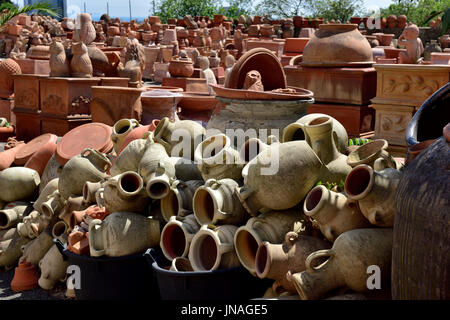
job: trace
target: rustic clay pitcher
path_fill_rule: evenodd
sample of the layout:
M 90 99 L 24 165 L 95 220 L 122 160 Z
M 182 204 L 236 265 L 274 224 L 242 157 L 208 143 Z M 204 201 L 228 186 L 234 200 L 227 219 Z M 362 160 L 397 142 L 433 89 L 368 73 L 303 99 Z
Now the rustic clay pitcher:
M 129 133 L 135 128 L 140 126 L 139 122 L 135 119 L 121 119 L 115 123 L 112 130 L 111 139 L 113 143 L 114 147 L 114 151 L 115 150 L 117 154 L 121 148 L 122 144 L 122 143 L 128 134 Z
M 191 242 L 194 236 L 200 227 L 193 214 L 183 217 L 172 216 L 169 221 L 164 227 L 161 233 L 161 237 L 160 246 L 166 258 L 171 261 L 177 257 L 187 257 L 188 255 Z
M 59 216 L 59 215 L 64 207 L 64 200 L 60 194 L 59 191 L 55 191 L 52 195 L 49 196 L 47 201 L 46 201 L 41 205 L 41 209 L 40 211 L 42 218 L 48 221 L 50 221 L 54 215 Z
M 143 180 L 139 174 L 132 171 L 128 171 L 107 180 L 104 185 L 104 199 L 106 210 L 109 212 L 117 212 L 122 211 L 139 213 L 147 211 L 150 200 L 145 190 Z
M 203 225 L 193 238 L 191 243 L 191 247 L 189 253 L 189 259 L 195 271 L 210 271 L 220 269 L 236 267 L 240 265 L 238 258 L 234 249 L 233 238 L 237 228 L 236 226 L 228 225 L 224 225 L 216 227 L 211 225 Z
M 67 242 L 67 238 L 69 233 L 69 225 L 65 222 L 60 220 L 53 225 L 52 232 L 52 237 L 59 240 L 63 243 Z
M 24 216 L 32 208 L 30 203 L 17 201 L 16 202 L 12 202 L 5 206 L 4 209 L 0 210 L 0 230 L 5 229 L 9 229 L 16 226 L 20 222 L 21 222 Z
M 292 293 L 296 293 L 295 287 L 286 277 L 286 272 L 297 273 L 306 270 L 305 262 L 306 258 L 312 253 L 316 251 L 330 248 L 332 244 L 329 242 L 313 237 L 301 235 L 293 231 L 286 233 L 284 242 L 281 244 L 273 244 L 267 241 L 263 241 L 258 248 L 255 259 L 255 263 L 256 275 L 260 278 L 267 278 L 276 280 L 273 286 L 275 292 L 287 291 Z
M 378 172 L 367 165 L 362 164 L 354 168 L 349 174 L 345 182 L 345 191 L 349 199 L 358 201 L 358 205 L 363 215 L 374 225 L 385 227 L 392 227 L 394 223 L 395 209 L 395 203 L 394 199 L 397 188 L 402 175 L 401 171 L 390 168 Z
M 301 220 L 303 215 L 298 210 L 289 210 L 287 211 L 274 211 L 261 214 L 258 216 L 249 219 L 246 224 L 238 228 L 235 235 L 234 240 L 235 249 L 238 257 L 242 265 L 254 275 L 255 275 L 255 259 L 258 247 L 262 242 L 267 241 L 273 244 L 277 244 L 282 243 L 287 232 L 293 230 L 294 223 Z
M 59 175 L 62 170 L 63 166 L 60 165 L 54 153 L 48 162 L 41 176 L 41 182 L 39 186 L 39 192 L 41 193 L 47 184 L 51 181 L 56 178 L 59 178 Z
M 69 262 L 64 260 L 55 243 L 48 251 L 45 255 L 39 262 L 39 267 L 41 271 L 41 275 L 38 281 L 40 287 L 45 290 L 49 290 L 53 289 L 56 283 L 61 281 L 62 283 L 66 278 L 66 272 Z
M 161 213 L 164 219 L 168 222 L 172 216 L 186 216 L 193 212 L 193 208 L 192 203 L 195 192 L 198 188 L 204 184 L 204 180 L 192 180 L 184 182 L 179 180 L 175 180 L 172 184 L 169 191 L 168 195 L 161 200 Z
M 312 219 L 319 227 L 322 233 L 329 241 L 333 241 L 341 234 L 350 230 L 370 227 L 369 221 L 364 217 L 359 208 L 357 203 L 348 199 L 346 195 L 329 190 L 324 185 L 320 185 L 315 187 L 310 191 L 305 199 L 303 206 L 304 213 Z
M 91 182 L 87 181 L 83 187 L 83 201 L 88 204 L 95 203 L 96 201 L 95 195 L 98 190 L 104 186 L 104 182 Z
M 107 216 L 104 220 L 94 219 L 89 226 L 89 241 L 90 253 L 92 257 L 106 256 L 111 257 L 125 256 L 142 252 L 149 248 L 157 246 L 160 240 L 160 225 L 159 221 L 154 219 L 137 214 L 128 212 L 116 212 Z
M 39 173 L 35 170 L 23 167 L 12 167 L 0 171 L 0 190 L 2 190 L 0 193 L 0 200 L 7 202 L 10 202 L 20 200 L 25 200 L 29 198 L 34 196 L 39 187 L 40 181 Z
M 52 195 L 58 188 L 58 184 L 59 180 L 60 179 L 56 178 L 48 182 L 46 186 L 40 191 L 39 196 L 35 202 L 33 204 L 34 209 L 38 211 L 40 211 L 43 203 L 48 200 L 48 197 Z
M 240 163 L 239 156 L 239 152 L 232 147 L 231 144 L 230 138 L 224 134 L 220 134 L 209 137 L 196 147 L 194 157 L 196 162 L 204 180 L 213 179 L 219 180 L 227 178 L 237 180 L 242 179 L 242 173 L 243 163 Z
M 108 176 L 106 172 L 111 168 L 111 163 L 107 157 L 101 153 L 91 148 L 87 148 L 82 151 L 80 155 L 74 157 L 65 164 L 59 178 L 58 188 L 63 199 L 67 199 L 72 195 L 78 196 L 82 195 L 84 185 L 86 181 L 97 182 L 107 177 Z
M 249 217 L 245 209 L 242 205 L 235 193 L 235 189 L 239 187 L 239 184 L 235 181 L 231 179 L 222 179 L 220 180 L 210 179 L 205 182 L 205 184 L 197 189 L 193 198 L 193 209 L 195 217 L 200 224 L 226 224 L 239 225 L 245 222 Z
M 19 261 L 26 261 L 33 264 L 37 265 L 51 247 L 53 244 L 53 238 L 49 233 L 44 231 L 39 236 L 28 243 L 22 247 L 23 254 Z
M 0 266 L 8 270 L 12 268 L 18 261 L 22 254 L 22 247 L 28 243 L 30 239 L 20 236 L 17 232 L 15 228 L 13 228 L 8 232 L 13 232 L 13 236 L 11 238 L 1 241 L 0 242 Z
M 368 267 L 373 265 L 378 266 L 381 272 L 381 287 L 385 286 L 389 278 L 391 268 L 393 228 L 378 228 L 376 229 L 357 229 L 346 232 L 339 236 L 334 243 L 332 248 L 328 250 L 319 250 L 309 255 L 305 261 L 306 271 L 295 273 L 288 272 L 287 275 L 288 280 L 292 281 L 299 295 L 302 300 L 315 300 L 323 298 L 334 289 L 342 287 L 348 287 L 352 290 L 358 292 L 365 292 L 369 291 L 367 284 L 368 277 L 371 275 L 367 273 Z M 328 258 L 325 262 L 317 266 L 313 262 L 320 258 Z
M 362 164 L 366 164 L 374 168 L 374 164 L 377 159 L 381 158 L 385 160 L 390 168 L 399 169 L 401 165 L 398 164 L 392 156 L 387 152 L 388 144 L 387 140 L 381 139 L 377 139 L 363 145 L 359 147 L 354 151 L 349 154 L 347 158 L 347 162 L 352 168 L 358 165 Z
M 137 172 L 139 164 L 144 154 L 146 145 L 146 139 L 137 139 L 130 142 L 121 152 L 115 160 L 110 171 L 111 175 L 115 176 L 127 171 L 133 171 Z
M 249 138 L 242 146 L 239 152 L 239 158 L 241 162 L 246 164 L 253 159 L 260 153 L 268 148 L 268 146 L 274 143 L 279 143 L 278 139 L 275 136 L 271 135 L 267 138 L 267 144 L 258 138 Z

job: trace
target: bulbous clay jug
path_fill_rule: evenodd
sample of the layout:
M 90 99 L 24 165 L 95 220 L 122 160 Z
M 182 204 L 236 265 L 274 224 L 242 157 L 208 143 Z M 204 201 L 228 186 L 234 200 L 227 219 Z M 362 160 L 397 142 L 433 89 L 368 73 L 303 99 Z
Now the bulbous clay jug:
M 27 202 L 16 201 L 7 204 L 0 212 L 0 229 L 9 229 L 16 226 L 20 222 L 21 222 L 24 216 L 30 212 L 32 208 L 31 204 Z
M 111 139 L 113 143 L 114 149 L 116 152 L 118 154 L 124 140 L 128 134 L 129 133 L 135 128 L 140 126 L 139 122 L 135 119 L 121 119 L 114 124 L 111 136 Z
M 312 219 L 319 227 L 322 233 L 329 241 L 333 241 L 341 234 L 350 230 L 370 227 L 370 223 L 363 215 L 360 210 L 356 201 L 349 200 L 346 195 L 329 190 L 324 185 L 320 185 L 315 187 L 310 191 L 305 199 L 303 206 L 304 213 Z
M 88 204 L 91 204 L 96 202 L 95 194 L 99 189 L 104 187 L 104 182 L 91 182 L 87 181 L 83 187 L 83 201 Z
M 145 139 L 137 139 L 132 141 L 123 149 L 119 155 L 115 160 L 110 171 L 111 175 L 115 176 L 127 171 L 131 171 L 138 172 L 138 167 L 141 160 L 143 156 L 145 151 L 146 141 Z
M 44 227 L 44 225 L 41 220 L 40 214 L 38 211 L 34 210 L 27 216 L 23 218 L 22 222 L 18 223 L 17 226 L 17 232 L 18 232 L 20 236 L 32 239 L 36 238 L 39 234 L 39 233 L 43 231 Z M 1 236 L 0 237 L 0 241 L 2 241 Z M 11 230 L 13 229 L 8 229 Z
M 187 257 L 189 252 L 190 245 L 193 238 L 200 228 L 200 227 L 193 214 L 183 217 L 172 216 L 169 221 L 164 227 L 161 233 L 161 237 L 160 246 L 165 257 L 171 261 L 178 257 Z
M 58 188 L 58 186 L 59 178 L 55 178 L 48 182 L 46 186 L 40 191 L 39 196 L 35 202 L 33 204 L 33 208 L 38 211 L 40 211 L 43 203 L 48 200 L 48 197 L 52 195 Z
M 30 239 L 20 236 L 17 232 L 16 228 L 12 228 L 8 230 L 8 239 L 0 241 L 0 266 L 8 270 L 12 268 L 18 261 L 22 254 L 22 247 L 28 243 Z M 14 233 L 11 237 L 10 233 Z
M 396 169 L 400 169 L 401 165 L 387 152 L 388 144 L 387 140 L 381 139 L 377 139 L 363 145 L 359 147 L 355 150 L 350 153 L 347 158 L 347 164 L 353 168 L 361 164 L 366 164 L 374 168 L 374 164 L 377 159 L 381 158 L 386 162 L 388 167 Z
M 84 185 L 86 181 L 97 182 L 107 177 L 106 171 L 110 170 L 111 163 L 107 157 L 101 153 L 91 148 L 87 148 L 82 151 L 80 155 L 74 157 L 65 164 L 59 178 L 58 188 L 63 199 L 67 199 L 72 195 L 78 196 L 82 195 Z
M 239 158 L 241 162 L 246 164 L 253 159 L 260 153 L 268 148 L 268 146 L 274 143 L 279 143 L 278 139 L 272 135 L 267 138 L 267 144 L 258 138 L 249 138 L 242 146 L 239 153 Z
M 167 160 L 175 167 L 175 174 L 177 179 L 182 181 L 197 180 L 203 180 L 200 170 L 198 168 L 197 164 L 193 161 L 189 159 L 178 157 L 171 157 Z
M 286 279 L 286 272 L 297 273 L 306 270 L 305 262 L 306 258 L 312 253 L 319 250 L 329 249 L 333 245 L 329 242 L 313 237 L 301 235 L 292 231 L 286 234 L 283 244 L 273 244 L 267 241 L 262 242 L 258 248 L 255 259 L 255 263 L 256 275 L 260 278 L 267 278 L 276 280 L 273 286 L 275 292 L 279 293 L 286 291 L 292 293 L 296 293 L 296 289 L 292 283 Z
M 48 232 L 44 231 L 39 236 L 23 246 L 22 250 L 23 252 L 22 256 L 19 261 L 26 261 L 32 264 L 38 265 L 39 262 L 44 256 L 53 244 L 53 238 Z
M 306 271 L 292 274 L 291 271 L 287 273 L 288 280 L 292 281 L 299 295 L 302 300 L 317 300 L 325 297 L 331 290 L 342 287 L 347 287 L 356 292 L 368 292 L 368 279 L 370 275 L 367 271 L 369 266 L 375 265 L 379 267 L 381 280 L 380 281 L 382 289 L 389 280 L 391 265 L 393 230 L 392 228 L 378 228 L 376 229 L 357 229 L 346 232 L 339 236 L 334 243 L 332 248 L 328 250 L 319 250 L 309 255 L 305 261 Z M 325 258 L 328 257 L 326 261 L 318 266 L 314 266 L 314 261 L 319 258 Z
M 0 193 L 0 199 L 6 202 L 10 202 L 20 200 L 25 200 L 33 197 L 37 191 L 40 183 L 39 173 L 35 170 L 23 167 L 13 167 L 2 170 L 0 173 L 0 190 L 2 190 Z
M 98 257 L 102 256 L 115 257 L 123 256 L 140 253 L 149 248 L 157 246 L 160 240 L 160 225 L 159 221 L 154 219 L 137 214 L 128 212 L 116 212 L 107 216 L 103 221 L 98 219 L 92 220 L 89 226 L 89 241 L 90 253 L 92 257 Z
M 262 242 L 267 241 L 274 244 L 282 243 L 285 237 L 286 233 L 293 230 L 294 223 L 301 220 L 304 216 L 299 210 L 288 210 L 286 211 L 271 211 L 249 219 L 246 224 L 238 228 L 234 237 L 234 244 L 237 255 L 242 265 L 254 275 L 255 275 L 255 260 L 258 247 Z
M 323 117 L 329 117 L 333 122 L 333 138 L 336 146 L 340 153 L 345 154 L 347 150 L 348 142 L 348 135 L 346 130 L 342 124 L 334 118 L 325 114 L 315 113 L 306 115 L 299 119 L 295 122 L 287 126 L 283 129 L 282 142 L 285 142 L 297 140 L 305 140 L 310 144 L 311 140 L 304 128 L 307 123 L 316 119 Z
M 150 203 L 150 199 L 145 191 L 143 179 L 141 177 L 138 173 L 132 171 L 128 171 L 107 180 L 104 185 L 104 197 L 105 207 L 108 212 L 117 212 L 122 211 L 138 213 L 146 212 Z
M 41 275 L 38 281 L 40 287 L 45 290 L 49 290 L 53 289 L 56 283 L 61 281 L 62 283 L 66 278 L 66 272 L 69 262 L 64 260 L 62 255 L 57 248 L 55 243 L 48 251 L 45 255 L 39 262 L 39 267 L 41 271 Z
M 59 177 L 59 175 L 63 168 L 56 159 L 55 152 L 52 156 L 48 162 L 41 176 L 41 182 L 39 186 L 39 192 L 41 193 L 47 184 L 52 180 Z
M 178 216 L 182 217 L 192 213 L 193 211 L 193 197 L 197 189 L 204 184 L 204 180 L 192 180 L 184 182 L 185 181 L 175 180 L 172 184 L 169 191 L 168 195 L 161 200 L 161 213 L 165 221 L 169 221 L 172 216 Z
M 293 207 L 301 201 L 318 180 L 322 165 L 320 160 L 306 141 L 293 141 L 285 143 L 274 144 L 262 152 L 247 164 L 248 168 L 246 182 L 243 187 L 238 188 L 237 194 L 247 211 L 252 215 L 256 215 L 258 211 L 265 212 L 272 210 L 285 210 Z
M 189 253 L 189 259 L 195 271 L 207 271 L 228 268 L 236 267 L 240 265 L 234 247 L 233 238 L 237 228 L 236 226 L 228 225 L 224 225 L 216 227 L 211 225 L 203 225 L 193 238 L 191 243 L 191 247 Z
M 47 199 L 41 206 L 41 211 L 40 209 L 41 217 L 49 223 L 53 216 L 58 216 L 63 208 L 64 208 L 64 200 L 60 194 L 59 191 L 55 191 L 52 195 L 50 195 Z
M 224 134 L 220 134 L 209 137 L 196 147 L 194 157 L 196 162 L 204 180 L 213 179 L 219 180 L 228 178 L 231 179 L 238 180 L 242 179 L 242 173 L 243 163 L 240 163 L 239 152 L 232 147 L 231 144 L 230 138 Z
M 363 215 L 374 225 L 385 227 L 392 227 L 394 223 L 395 211 L 395 202 L 394 198 L 402 173 L 398 170 L 390 168 L 378 172 L 366 165 L 362 164 L 354 168 L 349 174 L 345 182 L 345 191 L 349 199 L 358 201 L 358 205 Z
M 240 186 L 237 182 L 231 179 L 222 179 L 220 180 L 210 179 L 205 182 L 205 184 L 197 189 L 193 198 L 193 208 L 194 214 L 199 224 L 226 224 L 239 225 L 243 223 L 249 218 L 248 214 L 235 193 L 235 189 Z
M 311 147 L 322 162 L 323 166 L 320 175 L 321 181 L 338 183 L 345 180 L 347 174 L 351 171 L 351 167 L 347 163 L 347 156 L 338 151 L 333 132 L 334 125 L 333 121 L 330 117 L 326 116 L 313 119 L 304 125 L 304 129 L 309 137 Z
M 165 116 L 158 124 L 154 132 L 154 137 L 155 141 L 163 145 L 170 156 L 181 157 L 194 160 L 194 153 L 197 146 L 202 142 L 205 131 L 204 127 L 196 122 L 189 120 L 183 120 L 172 122 Z

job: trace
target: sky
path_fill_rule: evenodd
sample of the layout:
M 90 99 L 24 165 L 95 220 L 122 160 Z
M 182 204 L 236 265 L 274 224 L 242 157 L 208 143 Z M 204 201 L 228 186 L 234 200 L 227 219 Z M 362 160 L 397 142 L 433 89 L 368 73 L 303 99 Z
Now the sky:
M 84 12 L 84 3 L 86 6 L 86 12 L 91 13 L 94 17 L 102 15 L 100 14 L 106 13 L 107 1 L 109 4 L 110 17 L 120 16 L 119 17 L 129 17 L 129 1 L 125 0 L 67 0 L 68 12 L 68 16 L 76 16 L 77 13 Z M 133 17 L 145 17 L 149 15 L 151 6 L 151 0 L 131 0 L 131 12 Z M 363 0 L 368 9 L 375 9 L 379 7 L 383 8 L 388 6 L 393 2 L 390 0 Z M 12 2 L 22 5 L 24 0 L 13 0 Z

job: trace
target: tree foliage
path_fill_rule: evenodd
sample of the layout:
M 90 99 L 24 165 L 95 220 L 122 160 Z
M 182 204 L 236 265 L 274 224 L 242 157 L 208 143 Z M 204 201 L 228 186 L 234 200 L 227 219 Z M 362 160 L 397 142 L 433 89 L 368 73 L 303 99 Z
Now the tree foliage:
M 7 2 L 0 4 L 0 29 L 4 28 L 7 22 L 16 16 L 24 13 L 28 13 L 32 11 L 36 11 L 41 14 L 46 14 L 57 17 L 61 16 L 59 10 L 50 4 L 44 1 L 38 2 L 30 5 L 26 5 L 22 7 L 18 7 L 12 6 Z
M 311 9 L 313 17 L 322 17 L 326 21 L 334 20 L 338 20 L 342 22 L 346 22 L 353 16 L 357 16 L 362 12 L 363 8 L 363 0 L 319 0 L 317 1 L 311 0 Z
M 273 17 L 280 18 L 284 18 L 296 16 L 301 15 L 305 13 L 305 7 L 309 7 L 308 2 L 312 0 L 263 0 L 255 7 L 255 13 L 262 16 L 266 14 Z

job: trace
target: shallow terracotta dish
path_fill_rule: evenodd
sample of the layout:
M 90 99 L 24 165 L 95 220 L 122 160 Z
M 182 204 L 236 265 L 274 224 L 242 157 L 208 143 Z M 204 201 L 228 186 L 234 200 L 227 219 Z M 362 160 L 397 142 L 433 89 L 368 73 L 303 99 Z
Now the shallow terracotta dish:
M 295 93 L 282 93 L 270 91 L 255 91 L 238 89 L 234 89 L 226 88 L 221 85 L 210 85 L 214 90 L 218 97 L 221 97 L 233 99 L 254 100 L 305 100 L 309 99 L 313 97 L 313 92 L 302 88 L 287 87 L 295 90 Z

